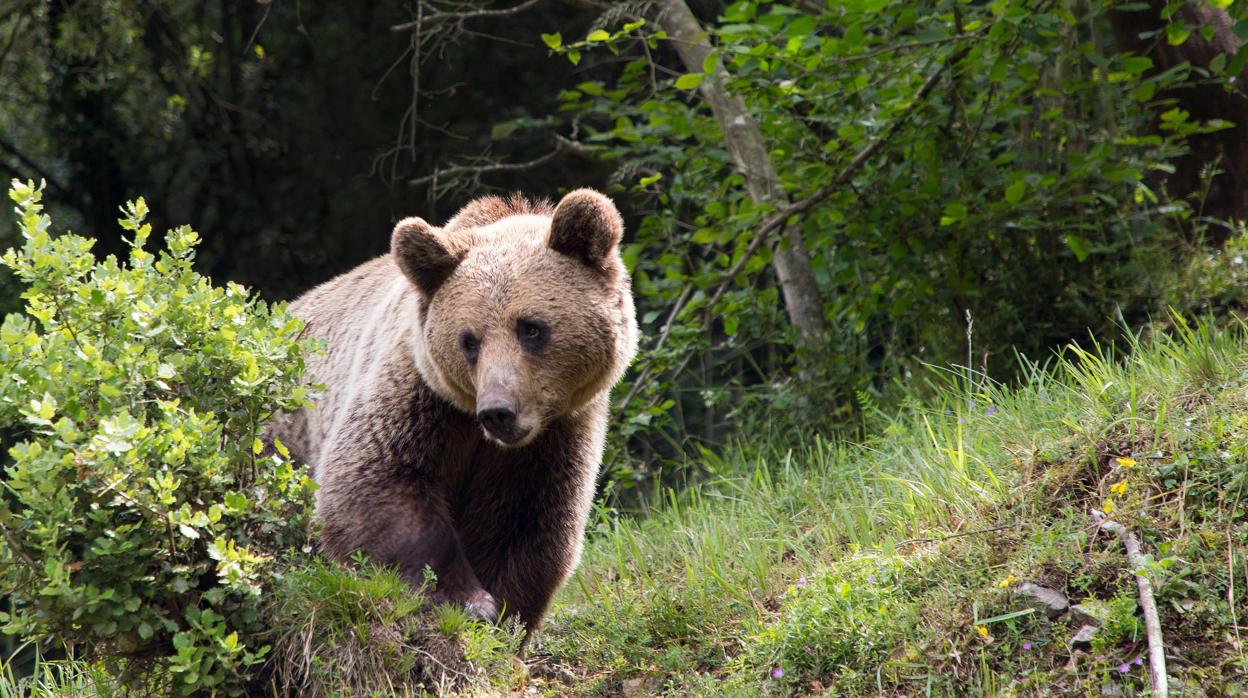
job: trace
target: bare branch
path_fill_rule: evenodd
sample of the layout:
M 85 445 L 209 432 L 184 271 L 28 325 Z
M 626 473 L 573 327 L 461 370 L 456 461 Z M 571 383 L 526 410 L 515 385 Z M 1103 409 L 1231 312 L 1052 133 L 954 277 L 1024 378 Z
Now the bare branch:
M 259 32 L 266 22 L 271 12 L 273 5 L 273 0 L 269 0 L 263 3 L 265 7 L 263 15 L 254 29 L 243 50 L 242 55 L 246 56 L 248 51 L 256 40 Z
M 651 351 L 652 355 L 663 347 L 669 337 L 677 317 L 683 308 L 693 289 L 693 283 L 687 283 L 670 311 L 654 347 Z M 632 400 L 645 384 L 655 364 L 650 360 L 625 395 L 617 404 L 618 407 L 624 407 Z
M 410 180 L 408 184 L 412 186 L 418 186 L 446 178 L 453 178 L 468 175 L 475 177 L 485 174 L 497 172 L 522 171 L 536 167 L 552 160 L 564 151 L 565 147 L 560 140 L 556 140 L 556 147 L 551 151 L 529 161 L 510 163 L 493 163 L 481 165 L 462 165 L 439 169 L 429 175 Z
M 63 194 L 68 191 L 59 181 L 58 179 L 21 152 L 13 145 L 0 138 L 0 152 L 7 152 L 17 160 L 19 164 L 31 171 L 39 178 L 45 180 L 53 192 Z
M 583 9 L 587 9 L 599 11 L 605 11 L 611 8 L 612 4 L 606 0 L 563 0 L 564 4 Z
M 0 533 L 11 550 L 37 575 L 41 574 L 41 568 L 11 534 L 7 527 L 0 523 Z
M 1104 514 L 1093 509 L 1091 513 L 1101 528 L 1116 534 L 1123 544 L 1137 581 L 1139 602 L 1143 614 L 1149 647 L 1149 658 L 1152 689 L 1152 696 L 1159 698 L 1166 698 L 1168 694 L 1168 678 L 1166 672 L 1164 646 L 1162 632 L 1151 581 L 1144 573 L 1145 561 L 1138 538 L 1122 524 L 1106 518 Z
M 961 33 L 955 35 L 881 47 L 881 48 L 861 53 L 846 56 L 830 61 L 829 65 L 841 65 L 865 60 L 887 54 L 905 51 L 911 49 L 957 42 L 975 37 L 975 33 Z
M 457 21 L 513 15 L 526 10 L 538 4 L 539 0 L 527 0 L 512 7 L 494 10 L 481 9 L 458 12 L 451 12 L 430 8 L 429 12 L 424 19 L 428 22 Z M 419 20 L 394 25 L 389 28 L 393 32 L 401 32 L 410 30 L 418 25 Z

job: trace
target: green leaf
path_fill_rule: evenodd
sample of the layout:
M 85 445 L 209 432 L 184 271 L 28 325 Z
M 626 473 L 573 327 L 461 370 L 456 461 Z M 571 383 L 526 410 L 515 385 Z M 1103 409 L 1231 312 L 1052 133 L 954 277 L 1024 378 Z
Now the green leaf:
M 593 96 L 598 96 L 604 93 L 603 83 L 599 81 L 588 81 L 580 83 L 576 86 L 578 90 L 585 94 Z
M 967 206 L 961 202 L 956 201 L 950 203 L 945 206 L 943 215 L 940 220 L 940 226 L 949 226 L 954 224 L 965 218 L 968 212 Z
M 1076 257 L 1079 262 L 1084 262 L 1088 256 L 1089 252 L 1089 241 L 1083 237 L 1071 234 L 1065 236 L 1065 241 Z
M 586 38 L 586 41 L 593 43 L 598 42 L 604 42 L 610 40 L 611 36 L 607 31 L 600 29 L 591 32 Z
M 706 74 L 710 74 L 714 72 L 719 62 L 718 54 L 712 50 L 704 59 L 702 65 L 702 72 Z
M 678 89 L 685 90 L 690 90 L 695 89 L 701 85 L 705 78 L 705 73 L 688 73 L 681 76 L 675 81 L 675 85 Z
M 1167 39 L 1168 43 L 1175 46 L 1181 45 L 1186 42 L 1191 32 L 1187 29 L 1185 24 L 1178 22 L 1172 22 L 1166 26 Z
M 1005 199 L 1007 203 L 1013 205 L 1021 201 L 1026 191 L 1026 181 L 1019 179 L 1008 186 L 1005 191 Z
M 1123 68 L 1125 71 L 1134 75 L 1140 75 L 1153 66 L 1153 60 L 1146 56 L 1130 56 L 1122 60 Z
M 573 49 L 569 49 L 567 52 L 567 56 L 570 62 L 574 65 L 578 65 L 581 59 L 581 54 L 579 50 Z
M 639 186 L 645 187 L 650 185 L 661 180 L 663 175 L 659 172 L 649 176 L 643 177 L 639 180 Z
M 552 34 L 541 34 L 541 37 L 544 43 L 552 50 L 558 51 L 562 46 L 562 38 L 560 33 L 557 32 Z
M 518 124 L 513 121 L 509 121 L 496 124 L 491 128 L 491 140 L 504 140 L 510 137 L 518 128 Z

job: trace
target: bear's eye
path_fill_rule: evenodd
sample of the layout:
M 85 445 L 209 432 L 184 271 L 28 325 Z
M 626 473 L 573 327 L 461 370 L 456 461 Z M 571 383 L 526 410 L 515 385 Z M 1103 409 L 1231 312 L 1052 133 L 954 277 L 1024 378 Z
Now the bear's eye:
M 475 362 L 478 356 L 480 348 L 480 341 L 467 330 L 462 330 L 459 336 L 459 340 L 461 348 L 469 362 Z
M 549 331 L 545 324 L 535 320 L 527 319 L 522 319 L 517 322 L 516 332 L 522 347 L 527 351 L 533 352 L 541 349 L 548 342 Z

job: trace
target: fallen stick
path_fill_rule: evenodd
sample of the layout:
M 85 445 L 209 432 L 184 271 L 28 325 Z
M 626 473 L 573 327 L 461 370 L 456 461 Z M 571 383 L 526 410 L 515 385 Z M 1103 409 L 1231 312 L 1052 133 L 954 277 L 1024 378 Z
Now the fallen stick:
M 1143 613 L 1149 648 L 1149 663 L 1153 698 L 1168 698 L 1168 688 L 1162 632 L 1151 581 L 1143 574 L 1145 563 L 1138 538 L 1123 525 L 1107 518 L 1103 513 L 1094 509 L 1091 513 L 1100 527 L 1117 535 L 1124 545 L 1129 561 L 1133 568 L 1139 591 L 1139 601 Z

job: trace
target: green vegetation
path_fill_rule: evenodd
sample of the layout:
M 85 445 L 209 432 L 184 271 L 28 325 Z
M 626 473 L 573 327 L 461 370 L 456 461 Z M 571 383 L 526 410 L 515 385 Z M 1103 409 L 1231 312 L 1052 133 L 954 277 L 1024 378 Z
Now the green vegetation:
M 1175 695 L 1242 695 L 1248 682 L 1248 513 L 1248 332 L 1240 320 L 1248 300 L 1248 3 L 1243 0 L 893 0 L 563 0 L 387 0 L 375 3 L 0 0 L 0 172 L 15 178 L 16 226 L 0 220 L 0 309 L 15 311 L 0 326 L 0 622 L 24 643 L 0 676 L 0 695 L 304 695 L 530 692 L 547 695 L 1146 695 L 1149 685 L 1135 577 L 1118 539 L 1095 528 L 1094 510 L 1124 524 L 1142 540 L 1159 603 Z M 454 607 L 433 608 L 385 569 L 320 562 L 308 546 L 310 483 L 276 444 L 270 454 L 256 436 L 271 413 L 303 403 L 301 325 L 268 299 L 288 298 L 386 249 L 389 227 L 404 214 L 441 222 L 471 197 L 513 188 L 548 197 L 581 185 L 609 192 L 628 217 L 625 245 L 645 341 L 616 398 L 603 484 L 581 567 L 522 660 L 518 628 L 482 625 Z M 1029 600 L 1028 583 L 1056 591 L 1081 610 L 1047 614 Z M 158 225 L 193 220 L 205 237 L 180 227 L 155 242 L 144 193 Z M 59 223 L 90 234 L 51 236 L 43 192 Z
M 161 695 L 233 693 L 266 656 L 260 605 L 276 573 L 276 555 L 302 545 L 308 534 L 310 479 L 279 454 L 262 458 L 258 431 L 272 413 L 304 404 L 308 389 L 299 385 L 306 346 L 294 339 L 301 325 L 280 307 L 271 308 L 235 285 L 217 289 L 191 268 L 197 235 L 187 227 L 170 232 L 158 256 L 143 249 L 151 232 L 142 199 L 128 206 L 121 224 L 133 236 L 128 260 L 94 259 L 91 240 L 72 235 L 53 236 L 37 187 L 14 182 L 10 195 L 16 204 L 25 245 L 4 254 L 3 262 L 28 284 L 25 315 L 8 315 L 0 329 L 0 430 L 9 449 L 0 508 L 0 577 L 11 608 L 3 614 L 4 631 L 102 661 L 127 682 Z
M 861 445 L 816 438 L 795 446 L 779 433 L 740 442 L 720 456 L 705 454 L 706 483 L 666 495 L 646 517 L 623 516 L 603 507 L 594 518 L 582 567 L 564 592 L 522 671 L 510 659 L 515 635 L 466 621 L 450 609 L 421 614 L 419 602 L 391 574 L 313 565 L 287 576 L 277 589 L 286 636 L 277 642 L 278 656 L 327 670 L 340 687 L 363 675 L 384 696 L 437 687 L 439 681 L 483 693 L 533 687 L 541 694 L 787 695 L 791 693 L 949 695 L 1096 695 L 1108 685 L 1128 696 L 1146 694 L 1146 652 L 1132 572 L 1117 538 L 1095 530 L 1090 510 L 1108 511 L 1142 538 L 1151 560 L 1144 571 L 1156 586 L 1173 686 L 1228 695 L 1248 681 L 1248 656 L 1242 643 L 1248 524 L 1242 497 L 1248 477 L 1248 330 L 1241 323 L 1224 330 L 1177 320 L 1174 331 L 1131 341 L 1124 349 L 1070 347 L 1047 369 L 1029 364 L 1023 385 L 1011 389 L 966 370 L 932 373 L 935 400 L 909 403 L 896 418 L 883 419 Z M 1055 589 L 1074 603 L 1104 608 L 1100 629 L 1089 643 L 1070 648 L 1080 620 L 1033 611 L 1018 590 L 1025 581 Z M 73 680 L 81 682 L 89 667 L 70 664 Z
M 1022 386 L 1012 390 L 965 371 L 937 380 L 938 401 L 911 405 L 858 446 L 815 440 L 796 447 L 779 437 L 743 444 L 705 464 L 716 475 L 705 484 L 671 496 L 645 519 L 600 517 L 584 562 L 546 632 L 544 650 L 577 678 L 568 685 L 542 685 L 551 692 L 611 693 L 639 679 L 649 692 L 714 695 L 829 691 L 834 695 L 895 694 L 1086 695 L 1111 684 L 1129 695 L 1142 695 L 1148 682 L 1142 624 L 1137 620 L 1135 583 L 1118 539 L 1096 531 L 1089 510 L 1107 511 L 1142 537 L 1152 558 L 1145 572 L 1155 583 L 1174 684 L 1218 694 L 1248 683 L 1248 654 L 1240 640 L 1248 549 L 1248 517 L 1241 501 L 1248 477 L 1247 333 L 1242 325 L 1223 331 L 1180 323 L 1175 333 L 1133 341 L 1124 354 L 1070 347 L 1048 372 L 1032 365 Z M 1025 581 L 1057 589 L 1074 604 L 1094 600 L 1108 604 L 1108 619 L 1089 645 L 1069 649 L 1078 621 L 1033 612 L 1016 590 Z

